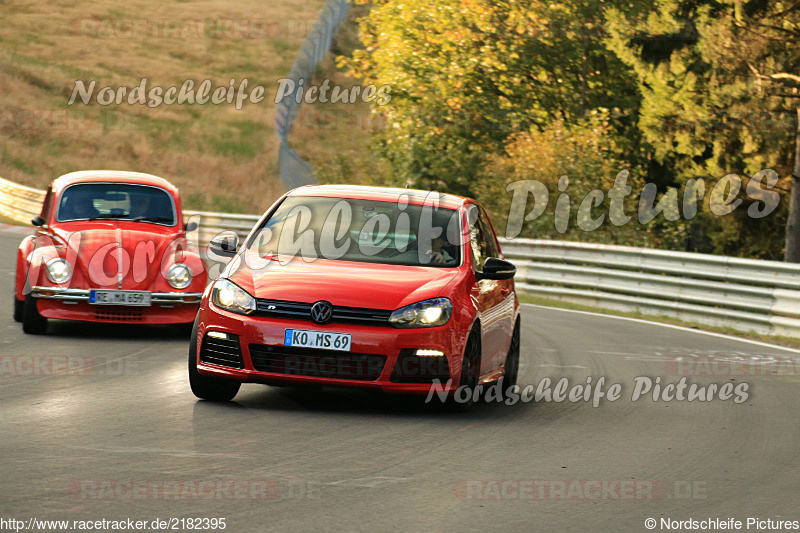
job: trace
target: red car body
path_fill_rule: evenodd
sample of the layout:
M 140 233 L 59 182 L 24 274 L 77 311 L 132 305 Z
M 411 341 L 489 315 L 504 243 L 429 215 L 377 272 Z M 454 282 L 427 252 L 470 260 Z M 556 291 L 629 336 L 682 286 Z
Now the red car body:
M 519 355 L 519 305 L 514 288 L 514 267 L 503 260 L 495 234 L 483 209 L 472 199 L 404 189 L 346 186 L 309 186 L 293 190 L 277 201 L 265 214 L 221 275 L 205 292 L 195 326 L 189 360 L 190 381 L 196 396 L 212 400 L 229 400 L 237 393 L 240 383 L 249 382 L 279 385 L 341 386 L 389 392 L 428 393 L 434 384 L 450 396 L 462 385 L 494 382 L 506 375 L 506 384 L 516 380 Z M 364 213 L 366 221 L 399 204 L 399 213 L 430 207 L 432 197 L 436 209 L 454 221 L 455 233 L 464 236 L 445 264 L 417 264 L 407 250 L 385 261 L 379 258 L 339 259 L 288 257 L 279 252 L 260 253 L 256 241 L 272 223 L 282 240 L 288 218 L 279 234 L 273 222 L 289 209 L 284 203 L 296 209 L 338 199 L 347 201 L 355 216 Z M 452 314 L 444 324 L 424 327 L 399 326 L 389 320 L 405 320 L 402 310 L 419 302 L 432 302 L 424 305 L 445 307 L 448 299 Z M 287 344 L 298 331 L 317 337 L 317 342 L 348 338 L 349 350 L 295 347 Z M 214 291 L 229 290 L 253 309 L 231 311 L 214 303 L 224 297 Z M 332 307 L 332 316 L 326 321 L 312 317 L 317 304 Z M 497 257 L 486 262 L 503 266 L 501 274 L 483 273 L 489 250 Z M 335 231 L 317 241 L 322 248 Z M 397 264 L 397 257 L 410 257 L 409 264 Z M 386 233 L 399 240 L 400 230 Z M 441 321 L 440 310 L 430 314 Z M 473 368 L 466 368 L 468 358 Z
M 194 320 L 207 279 L 205 266 L 198 252 L 187 240 L 178 189 L 166 180 L 148 174 L 114 171 L 82 171 L 65 175 L 53 181 L 47 191 L 41 214 L 32 221 L 38 227 L 34 235 L 26 237 L 18 247 L 14 303 L 15 319 L 23 322 L 23 329 L 29 333 L 45 332 L 47 318 L 112 323 L 169 324 L 190 323 Z M 133 207 L 140 198 L 144 198 L 144 210 L 145 215 L 137 217 Z M 72 273 L 66 279 L 52 276 L 51 262 L 57 263 L 56 276 L 67 269 Z M 80 205 L 86 212 L 68 212 L 71 203 Z

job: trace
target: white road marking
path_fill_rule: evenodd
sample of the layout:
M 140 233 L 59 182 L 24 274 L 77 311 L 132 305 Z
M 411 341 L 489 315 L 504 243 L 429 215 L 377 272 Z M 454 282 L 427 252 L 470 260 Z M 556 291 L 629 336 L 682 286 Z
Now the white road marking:
M 594 312 L 558 308 L 527 303 L 520 304 L 526 306 L 558 311 L 576 313 L 585 315 L 629 321 L 679 330 L 741 342 L 763 347 L 785 351 L 800 355 L 800 350 L 782 346 L 737 337 L 729 335 L 690 328 L 635 318 L 610 315 Z

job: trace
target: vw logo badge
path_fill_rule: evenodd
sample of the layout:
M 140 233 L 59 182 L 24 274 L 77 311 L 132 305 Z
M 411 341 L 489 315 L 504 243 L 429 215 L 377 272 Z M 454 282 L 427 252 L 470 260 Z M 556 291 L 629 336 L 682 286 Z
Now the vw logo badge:
M 317 301 L 311 308 L 310 314 L 313 321 L 318 324 L 325 324 L 331 320 L 333 311 L 333 307 L 328 301 Z

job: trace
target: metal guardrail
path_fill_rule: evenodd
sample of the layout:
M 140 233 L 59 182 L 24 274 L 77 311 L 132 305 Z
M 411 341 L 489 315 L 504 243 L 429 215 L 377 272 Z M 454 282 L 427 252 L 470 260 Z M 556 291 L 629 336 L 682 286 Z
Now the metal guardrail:
M 800 264 L 597 244 L 523 239 L 501 240 L 505 256 L 517 265 L 517 289 L 526 294 L 598 307 L 670 316 L 688 321 L 766 334 L 800 337 Z M 0 213 L 24 224 L 40 212 L 44 191 L 21 186 L 0 178 Z M 203 249 L 210 238 L 222 232 L 233 231 L 241 237 L 246 236 L 260 216 L 184 211 L 185 219 L 199 222 L 198 242 Z
M 299 105 L 296 97 L 302 83 L 305 88 L 309 86 L 316 67 L 331 47 L 333 37 L 339 27 L 347 17 L 349 6 L 349 0 L 328 0 L 320 16 L 301 49 L 288 76 L 294 83 L 294 90 L 276 105 L 275 126 L 280 141 L 279 160 L 279 175 L 285 186 L 289 189 L 316 182 L 311 165 L 289 147 L 288 140 Z
M 504 253 L 518 268 L 517 287 L 527 294 L 591 306 L 669 316 L 689 321 L 766 334 L 800 337 L 800 264 L 746 259 L 713 255 L 572 242 L 515 239 L 503 242 Z
M 204 246 L 215 236 L 224 232 L 234 232 L 239 236 L 240 242 L 245 238 L 256 223 L 261 217 L 258 215 L 248 215 L 228 214 L 194 211 L 183 211 L 185 221 L 192 220 L 198 222 L 199 226 L 197 239 L 198 243 Z
M 41 190 L 28 187 L 14 183 L 4 179 L 0 178 L 0 214 L 15 221 L 19 222 L 28 223 L 30 219 L 40 213 L 45 192 Z

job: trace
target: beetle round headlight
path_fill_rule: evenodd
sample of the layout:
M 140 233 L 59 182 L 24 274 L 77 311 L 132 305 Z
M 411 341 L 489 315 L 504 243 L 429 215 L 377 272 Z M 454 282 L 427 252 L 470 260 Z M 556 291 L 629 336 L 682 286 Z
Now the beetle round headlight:
M 168 283 L 175 289 L 183 289 L 189 286 L 192 280 L 192 275 L 190 269 L 185 264 L 177 263 L 172 266 L 168 271 L 167 278 Z
M 48 279 L 52 282 L 59 285 L 67 282 L 71 277 L 72 273 L 72 269 L 69 263 L 65 260 L 61 258 L 54 258 L 46 263 L 46 270 Z

